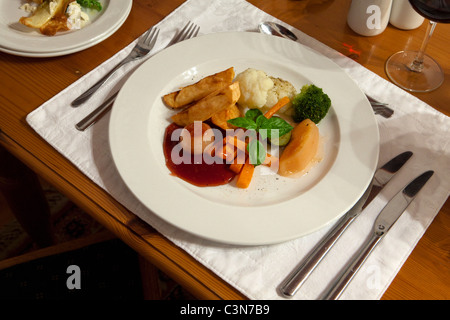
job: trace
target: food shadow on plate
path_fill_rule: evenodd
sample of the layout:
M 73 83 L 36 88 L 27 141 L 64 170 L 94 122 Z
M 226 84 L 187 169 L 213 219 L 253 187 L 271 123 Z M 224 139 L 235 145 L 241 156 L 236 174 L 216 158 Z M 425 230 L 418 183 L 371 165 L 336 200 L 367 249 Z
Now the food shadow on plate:
M 39 35 L 40 34 L 36 31 L 37 29 L 30 28 L 24 25 L 19 22 L 16 22 L 8 24 L 8 27 L 13 30 L 20 32 L 20 33 L 33 34 Z

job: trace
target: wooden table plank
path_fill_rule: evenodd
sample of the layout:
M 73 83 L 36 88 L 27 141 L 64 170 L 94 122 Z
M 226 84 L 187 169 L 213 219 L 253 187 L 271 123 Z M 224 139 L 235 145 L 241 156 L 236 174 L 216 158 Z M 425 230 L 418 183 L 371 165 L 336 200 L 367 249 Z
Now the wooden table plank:
M 161 0 L 135 0 L 129 17 L 123 26 L 113 35 L 98 45 L 81 52 L 62 57 L 36 59 L 13 56 L 0 52 L 0 144 L 38 174 L 53 185 L 143 256 L 199 297 L 205 299 L 236 299 L 245 297 L 149 226 L 135 217 L 100 188 L 94 184 L 66 159 L 58 153 L 32 130 L 26 123 L 25 118 L 27 114 L 122 49 L 151 26 L 160 21 L 180 5 L 182 0 L 165 1 Z M 384 61 L 394 52 L 407 48 L 418 48 L 425 31 L 425 25 L 416 30 L 402 31 L 390 26 L 378 37 L 361 37 L 352 32 L 346 24 L 346 15 L 350 1 L 306 0 L 302 1 L 282 0 L 250 0 L 249 2 L 344 54 L 350 56 L 369 69 L 385 78 Z M 384 299 L 450 299 L 449 255 L 450 204 L 448 200 L 384 295 Z M 427 52 L 441 63 L 445 72 L 445 81 L 442 87 L 430 93 L 415 95 L 446 115 L 450 115 L 450 61 L 448 54 L 450 50 L 450 25 L 438 25 Z

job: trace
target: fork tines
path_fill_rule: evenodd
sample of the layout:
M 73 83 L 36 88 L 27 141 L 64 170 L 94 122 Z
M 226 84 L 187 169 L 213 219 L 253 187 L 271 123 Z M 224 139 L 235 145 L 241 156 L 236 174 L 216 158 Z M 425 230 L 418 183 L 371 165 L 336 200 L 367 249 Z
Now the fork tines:
M 152 27 L 144 33 L 141 37 L 145 43 L 148 43 L 149 40 L 152 39 L 150 43 L 150 44 L 152 47 L 155 43 L 159 34 L 159 29 L 157 28 Z
M 188 22 L 178 34 L 170 41 L 169 45 L 171 45 L 180 41 L 194 37 L 198 34 L 200 27 L 190 21 L 188 21 Z
M 394 112 L 393 110 L 384 105 L 372 105 L 375 115 L 376 114 L 382 115 L 384 117 L 388 118 L 392 116 Z
M 139 39 L 137 45 L 135 46 L 140 48 L 138 49 L 147 50 L 141 54 L 146 54 L 149 49 L 147 48 L 153 48 L 157 40 L 159 33 L 159 29 L 157 28 L 152 27 L 144 33 Z

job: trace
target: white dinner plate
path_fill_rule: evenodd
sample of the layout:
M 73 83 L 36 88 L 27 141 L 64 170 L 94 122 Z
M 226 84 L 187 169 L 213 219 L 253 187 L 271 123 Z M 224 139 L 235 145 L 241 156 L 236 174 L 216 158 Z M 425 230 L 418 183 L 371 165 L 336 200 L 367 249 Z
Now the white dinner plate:
M 364 94 L 342 69 L 329 59 L 298 43 L 277 37 L 257 33 L 227 32 L 206 35 L 182 42 L 155 55 L 137 69 L 122 88 L 113 107 L 110 122 L 109 134 L 112 156 L 119 172 L 127 186 L 144 205 L 167 222 L 185 231 L 207 239 L 223 243 L 242 245 L 256 245 L 277 243 L 303 236 L 321 228 L 337 219 L 353 206 L 369 186 L 377 165 L 379 149 L 379 136 L 377 123 L 370 105 Z M 326 117 L 318 125 L 323 145 L 323 160 L 303 177 L 294 179 L 272 174 L 263 166 L 258 166 L 249 189 L 237 189 L 234 183 L 217 187 L 196 187 L 172 175 L 166 166 L 163 150 L 163 138 L 166 127 L 170 124 L 169 117 L 174 113 L 163 104 L 161 97 L 184 85 L 192 83 L 208 75 L 234 66 L 236 74 L 248 68 L 263 70 L 269 75 L 290 81 L 299 90 L 305 84 L 313 83 L 322 88 L 332 100 L 332 106 Z
M 103 10 L 93 19 L 89 25 L 79 30 L 60 32 L 53 36 L 47 36 L 43 35 L 37 30 L 25 26 L 19 23 L 20 17 L 29 15 L 18 7 L 25 1 L 17 0 L 0 0 L 0 51 L 7 53 L 23 56 L 32 57 L 50 57 L 63 55 L 80 51 L 86 49 L 99 43 L 107 38 L 115 32 L 124 23 L 130 12 L 132 5 L 132 0 L 123 0 L 119 1 L 103 0 Z

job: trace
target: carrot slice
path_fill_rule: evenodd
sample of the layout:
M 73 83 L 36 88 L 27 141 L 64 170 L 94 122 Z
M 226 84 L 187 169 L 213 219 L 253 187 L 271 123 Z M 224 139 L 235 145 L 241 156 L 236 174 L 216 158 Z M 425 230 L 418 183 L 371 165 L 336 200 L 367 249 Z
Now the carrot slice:
M 232 146 L 242 151 L 246 152 L 247 148 L 247 144 L 245 141 L 241 140 L 236 136 L 228 136 L 224 138 L 224 144 Z
M 241 171 L 244 165 L 245 164 L 239 163 L 233 162 L 235 163 L 231 163 L 229 168 L 231 168 L 229 169 L 237 174 L 239 174 Z
M 264 116 L 268 119 L 272 117 L 275 113 L 288 103 L 290 102 L 290 100 L 288 96 L 281 98 L 277 103 L 266 112 Z
M 220 157 L 223 159 L 234 158 L 235 156 L 235 152 L 233 148 L 227 142 L 226 136 L 222 141 L 218 141 L 215 145 L 215 156 Z
M 239 174 L 236 184 L 237 188 L 244 188 L 242 189 L 248 188 L 252 179 L 255 168 L 253 164 L 250 164 L 248 158 L 246 162 L 243 166 L 242 169 Z
M 247 153 L 247 146 L 246 142 L 239 139 L 235 136 L 228 136 L 223 139 L 223 145 L 219 145 L 218 147 L 218 151 L 216 155 L 227 161 L 227 163 L 231 163 L 238 155 Z
M 272 164 L 274 164 L 278 161 L 279 161 L 278 157 L 274 156 L 269 153 L 266 153 L 266 158 L 263 164 L 264 165 L 268 166 L 272 166 Z

